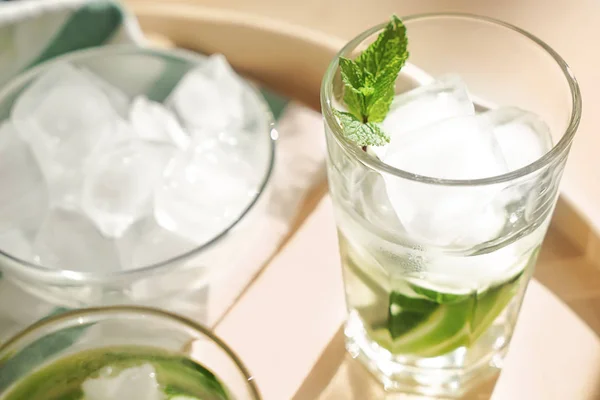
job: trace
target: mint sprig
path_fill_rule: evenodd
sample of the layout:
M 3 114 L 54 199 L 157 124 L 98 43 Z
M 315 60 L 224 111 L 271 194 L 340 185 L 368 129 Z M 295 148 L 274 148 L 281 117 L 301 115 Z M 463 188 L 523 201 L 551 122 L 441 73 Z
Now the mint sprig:
M 406 28 L 398 17 L 392 16 L 391 21 L 375 41 L 354 60 L 342 57 L 339 62 L 342 80 L 344 84 L 344 102 L 349 112 L 335 110 L 335 114 L 339 121 L 347 138 L 360 146 L 382 146 L 389 142 L 390 138 L 381 128 L 378 123 L 382 122 L 389 111 L 394 95 L 395 80 L 408 57 Z
M 343 129 L 344 134 L 347 139 L 361 146 L 382 146 L 389 142 L 390 140 L 389 136 L 382 130 L 379 124 L 372 122 L 365 123 L 358 119 L 353 114 L 336 110 L 334 110 L 334 113 L 337 117 Z

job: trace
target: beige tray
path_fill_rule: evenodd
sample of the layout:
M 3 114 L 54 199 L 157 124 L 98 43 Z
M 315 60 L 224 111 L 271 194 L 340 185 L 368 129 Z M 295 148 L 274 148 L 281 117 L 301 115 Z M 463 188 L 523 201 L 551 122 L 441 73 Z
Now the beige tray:
M 344 314 L 334 229 L 327 198 L 321 202 L 327 190 L 323 183 L 316 186 L 298 216 L 298 232 L 262 272 L 215 329 L 234 347 L 254 372 L 266 399 L 361 399 L 382 398 L 378 387 L 362 369 L 344 355 L 340 329 Z M 326 67 L 344 41 L 329 36 L 255 16 L 201 7 L 193 2 L 139 1 L 129 2 L 144 28 L 155 42 L 207 52 L 221 52 L 241 71 L 275 89 L 318 110 L 320 82 Z M 493 394 L 493 399 L 600 399 L 600 343 L 592 331 L 542 285 L 532 282 L 506 368 Z M 594 258 L 598 248 L 598 237 L 571 203 L 561 198 L 548 237 L 553 247 L 544 249 L 538 268 L 551 281 L 554 273 L 544 266 L 563 265 L 573 259 Z M 469 398 L 489 398 L 494 385 L 491 381 Z M 317 296 L 306 297 L 302 282 Z M 285 303 L 291 298 L 302 298 L 302 302 Z M 289 312 L 294 312 L 294 318 L 288 321 Z

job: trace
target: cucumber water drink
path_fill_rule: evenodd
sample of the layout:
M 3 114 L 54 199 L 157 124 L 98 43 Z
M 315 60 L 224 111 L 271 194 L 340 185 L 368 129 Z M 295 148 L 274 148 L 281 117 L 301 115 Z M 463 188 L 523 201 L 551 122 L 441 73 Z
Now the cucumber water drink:
M 507 188 L 497 186 L 459 190 L 449 187 L 417 184 L 356 168 L 348 171 L 359 209 L 350 208 L 344 198 L 336 198 L 341 253 L 345 271 L 347 299 L 355 329 L 362 330 L 385 351 L 404 356 L 438 357 L 464 347 L 469 348 L 482 336 L 511 302 L 530 272 L 547 223 L 529 227 L 526 217 L 529 187 Z M 395 168 L 437 179 L 475 179 L 492 177 L 518 169 L 533 162 L 553 148 L 549 127 L 535 114 L 513 107 L 501 107 L 491 110 L 479 106 L 477 111 L 466 84 L 459 76 L 449 74 L 395 96 L 381 125 L 391 142 L 382 146 L 365 146 L 367 155 Z M 395 233 L 396 237 L 377 234 L 368 227 L 377 222 Z M 532 231 L 516 239 L 516 232 Z M 332 186 L 339 186 L 333 171 Z M 485 250 L 487 242 L 496 246 Z M 403 236 L 413 243 L 399 241 Z
M 433 15 L 391 20 L 360 35 L 342 49 L 325 75 L 321 95 L 327 140 L 329 188 L 335 213 L 349 316 L 344 330 L 347 350 L 381 380 L 386 389 L 414 392 L 430 396 L 461 397 L 486 377 L 497 373 L 507 352 L 524 294 L 556 202 L 558 186 L 577 122 L 578 90 L 561 58 L 543 45 L 529 61 L 540 63 L 538 73 L 548 68 L 556 74 L 544 81 L 557 98 L 540 99 L 538 92 L 523 83 L 538 79 L 522 71 L 522 64 L 509 62 L 518 48 L 520 57 L 530 54 L 532 37 L 504 23 L 466 16 Z M 571 108 L 560 118 L 546 107 L 555 100 L 559 110 L 565 97 L 572 99 Z M 484 37 L 495 38 L 494 46 L 484 41 Z
M 21 400 L 25 399 L 48 400 L 116 400 L 124 399 L 157 400 L 230 400 L 229 391 L 213 372 L 191 359 L 156 348 L 131 346 L 102 348 L 80 352 L 57 360 L 43 367 L 17 382 L 4 395 L 0 396 L 0 400 Z
M 210 330 L 178 315 L 146 307 L 113 306 L 64 312 L 38 322 L 0 345 L 0 400 L 257 400 L 261 398 L 252 376 L 233 351 Z

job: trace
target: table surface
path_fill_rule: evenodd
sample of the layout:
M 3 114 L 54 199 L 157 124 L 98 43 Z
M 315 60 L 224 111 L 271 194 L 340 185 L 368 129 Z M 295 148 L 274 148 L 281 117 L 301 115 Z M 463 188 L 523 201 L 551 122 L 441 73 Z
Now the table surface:
M 342 327 L 345 313 L 340 263 L 330 201 L 320 189 L 308 200 L 300 214 L 304 222 L 269 264 L 264 267 L 236 303 L 216 325 L 215 330 L 239 355 L 253 373 L 265 400 L 356 399 L 372 399 L 387 398 L 378 385 L 343 349 Z M 295 92 L 297 97 L 316 107 L 319 80 L 324 66 L 343 39 L 387 16 L 393 11 L 402 14 L 434 9 L 441 1 L 407 0 L 399 10 L 391 0 L 380 0 L 376 11 L 370 3 L 360 4 L 354 0 L 344 1 L 343 7 L 353 12 L 338 11 L 340 3 L 308 0 L 292 10 L 283 2 L 246 2 L 242 0 L 174 0 L 168 3 L 152 0 L 129 0 L 145 28 L 171 38 L 176 44 L 204 51 L 222 51 L 236 64 L 255 76 Z M 498 380 L 486 382 L 469 395 L 468 399 L 531 400 L 600 399 L 600 340 L 576 315 L 542 285 L 534 281 L 530 285 L 504 369 Z M 576 52 L 562 33 L 574 40 L 583 30 L 592 36 L 592 15 L 600 16 L 600 6 L 586 0 L 576 13 L 565 5 L 547 11 L 539 0 L 532 1 L 526 6 L 514 1 L 495 3 L 483 1 L 470 11 L 491 14 L 519 24 L 543 37 L 575 65 Z M 591 198 L 599 179 L 587 186 L 577 185 L 577 174 L 592 158 L 593 136 L 589 128 L 594 116 L 583 122 L 580 143 L 576 146 L 566 178 L 572 197 Z M 302 24 L 338 35 L 338 40 L 316 34 L 305 35 L 301 29 L 286 27 L 279 21 L 258 20 L 243 13 L 204 9 L 197 4 L 216 6 L 266 15 Z M 582 62 L 575 68 L 585 88 L 591 86 L 590 78 L 597 70 Z M 288 79 L 293 66 L 304 57 L 313 62 L 301 64 L 304 75 L 294 80 Z M 454 1 L 452 9 L 465 11 L 466 1 Z M 546 10 L 544 23 L 537 24 L 535 15 Z M 553 16 L 560 20 L 554 33 L 551 21 Z M 587 175 L 586 184 L 600 168 Z M 235 37 L 245 37 L 243 45 Z M 251 45 L 254 52 L 245 51 Z

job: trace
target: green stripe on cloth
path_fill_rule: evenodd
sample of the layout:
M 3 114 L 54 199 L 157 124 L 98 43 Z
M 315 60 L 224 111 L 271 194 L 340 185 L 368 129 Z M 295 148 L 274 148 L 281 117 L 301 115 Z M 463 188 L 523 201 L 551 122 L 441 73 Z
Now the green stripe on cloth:
M 161 103 L 165 101 L 177 84 L 190 69 L 189 65 L 184 62 L 179 63 L 172 63 L 167 70 L 165 70 L 148 91 L 147 96 L 150 100 Z M 276 121 L 279 119 L 283 111 L 289 102 L 289 99 L 261 86 L 260 91 L 268 105 Z M 170 61 L 177 61 L 175 58 Z
M 73 51 L 101 45 L 109 40 L 112 36 L 120 27 L 124 20 L 124 14 L 122 10 L 118 5 L 107 2 L 94 2 L 86 5 L 75 11 L 45 50 L 27 67 L 29 68 L 57 56 Z
M 265 88 L 261 88 L 261 92 L 269 106 L 271 110 L 276 121 L 281 117 L 283 111 L 289 102 L 289 99 L 282 96 Z
M 156 81 L 153 83 L 152 87 L 147 94 L 148 99 L 161 103 L 165 101 L 177 84 L 190 69 L 189 63 L 177 59 L 173 57 L 169 60 L 171 63 Z

